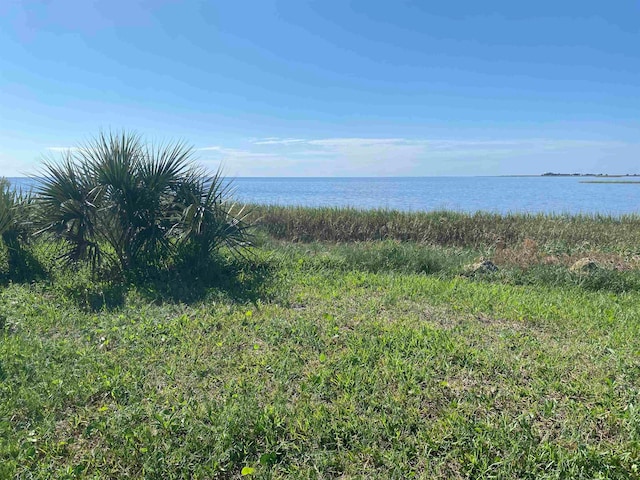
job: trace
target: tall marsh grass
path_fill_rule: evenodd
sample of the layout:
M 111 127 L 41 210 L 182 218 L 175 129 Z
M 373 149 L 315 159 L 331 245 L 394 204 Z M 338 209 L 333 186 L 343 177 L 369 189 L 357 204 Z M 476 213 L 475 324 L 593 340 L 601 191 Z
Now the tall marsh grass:
M 631 253 L 640 252 L 640 216 L 634 215 L 617 217 L 604 215 L 499 214 L 480 212 L 471 214 L 451 211 L 405 212 L 390 210 L 366 210 L 326 207 L 316 208 L 255 205 L 251 208 L 256 222 L 265 233 L 277 239 L 302 242 L 324 241 L 333 242 L 355 242 L 385 240 L 409 241 L 424 244 L 473 248 L 480 249 L 490 247 L 503 248 L 520 244 L 527 238 L 543 246 L 560 250 L 607 250 Z

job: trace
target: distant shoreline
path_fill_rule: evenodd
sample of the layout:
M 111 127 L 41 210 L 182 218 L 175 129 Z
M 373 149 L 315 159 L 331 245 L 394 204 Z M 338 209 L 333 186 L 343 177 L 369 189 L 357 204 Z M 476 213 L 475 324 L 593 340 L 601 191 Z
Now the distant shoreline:
M 640 177 L 640 174 L 605 174 L 583 173 L 575 173 L 571 174 L 565 173 L 544 173 L 542 174 L 532 174 L 500 175 L 503 177 L 570 177 L 581 178 L 585 177 L 606 178 L 617 178 L 636 177 Z

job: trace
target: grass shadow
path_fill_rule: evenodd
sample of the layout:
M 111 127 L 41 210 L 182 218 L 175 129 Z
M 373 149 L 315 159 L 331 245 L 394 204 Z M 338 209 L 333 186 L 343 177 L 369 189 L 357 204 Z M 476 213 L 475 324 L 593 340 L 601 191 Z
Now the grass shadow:
M 126 283 L 119 281 L 103 281 L 99 282 L 92 282 L 83 287 L 69 288 L 65 289 L 65 296 L 71 300 L 83 310 L 92 312 L 96 312 L 102 310 L 114 310 L 124 306 L 129 287 Z
M 146 299 L 158 303 L 179 303 L 190 304 L 199 302 L 212 297 L 222 297 L 240 303 L 255 303 L 273 298 L 273 266 L 265 261 L 254 259 L 216 257 L 208 260 L 184 262 L 169 269 L 146 270 L 134 273 L 130 278 L 130 284 L 135 287 L 138 293 Z
M 50 277 L 48 271 L 37 257 L 31 250 L 19 246 L 13 247 L 5 247 L 2 254 L 4 266 L 3 270 L 0 274 L 0 285 L 5 286 L 10 283 L 31 283 L 37 281 L 47 280 Z
M 269 262 L 255 258 L 244 259 L 221 256 L 216 256 L 209 259 L 186 261 L 168 268 L 148 268 L 129 271 L 124 276 L 120 273 L 104 271 L 96 276 L 87 267 L 65 272 L 55 277 L 52 287 L 85 311 L 115 310 L 124 306 L 130 293 L 134 293 L 143 299 L 157 304 L 170 303 L 191 304 L 201 302 L 209 298 L 217 298 L 242 303 L 255 303 L 273 298 L 274 292 L 274 267 Z

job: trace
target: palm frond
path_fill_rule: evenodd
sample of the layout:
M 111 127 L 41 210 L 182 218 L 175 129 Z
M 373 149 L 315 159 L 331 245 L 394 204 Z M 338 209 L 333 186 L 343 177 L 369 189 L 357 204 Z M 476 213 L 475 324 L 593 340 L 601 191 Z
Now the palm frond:
M 245 207 L 237 208 L 234 203 L 230 204 L 226 200 L 232 188 L 231 183 L 226 181 L 219 170 L 210 178 L 200 178 L 193 189 L 196 193 L 191 197 L 192 202 L 185 206 L 181 224 L 182 230 L 180 236 L 180 242 L 195 244 L 202 253 L 210 254 L 216 249 L 223 245 L 228 247 L 234 253 L 242 255 L 250 244 L 248 213 Z
M 115 260 L 120 269 L 125 270 L 133 266 L 161 263 L 176 251 L 176 247 L 189 243 L 205 256 L 224 244 L 234 251 L 242 251 L 248 243 L 247 217 L 239 210 L 229 206 L 227 199 L 232 193 L 231 185 L 224 178 L 219 170 L 210 176 L 192 160 L 194 149 L 181 142 L 152 145 L 146 145 L 136 133 L 101 133 L 93 140 L 66 154 L 58 161 L 46 161 L 37 187 L 40 233 L 48 232 L 64 240 L 68 246 L 63 255 L 68 261 L 87 260 L 98 264 L 103 258 Z
M 39 217 L 36 221 L 40 228 L 36 233 L 40 234 L 50 232 L 62 239 L 68 246 L 61 257 L 70 263 L 82 260 L 87 260 L 94 264 L 100 260 L 100 249 L 98 243 L 94 240 L 97 226 L 97 201 L 100 192 L 81 172 L 71 156 L 67 154 L 60 163 L 45 162 L 35 192 L 39 206 Z

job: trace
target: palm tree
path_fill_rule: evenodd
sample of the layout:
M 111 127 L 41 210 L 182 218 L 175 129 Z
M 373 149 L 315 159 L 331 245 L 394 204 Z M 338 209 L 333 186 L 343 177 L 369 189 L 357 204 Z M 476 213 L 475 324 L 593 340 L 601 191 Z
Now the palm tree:
M 246 214 L 235 213 L 227 197 L 228 187 L 219 172 L 211 175 L 193 162 L 194 150 L 181 142 L 156 145 L 146 144 L 137 134 L 124 132 L 119 134 L 101 134 L 86 144 L 65 153 L 61 159 L 45 162 L 43 172 L 37 181 L 36 200 L 40 208 L 40 233 L 51 233 L 67 246 L 62 257 L 70 262 L 89 261 L 94 268 L 106 261 L 122 271 L 162 263 L 177 253 L 181 245 L 198 245 L 200 255 L 208 255 L 223 244 L 240 253 L 248 244 L 248 226 Z

